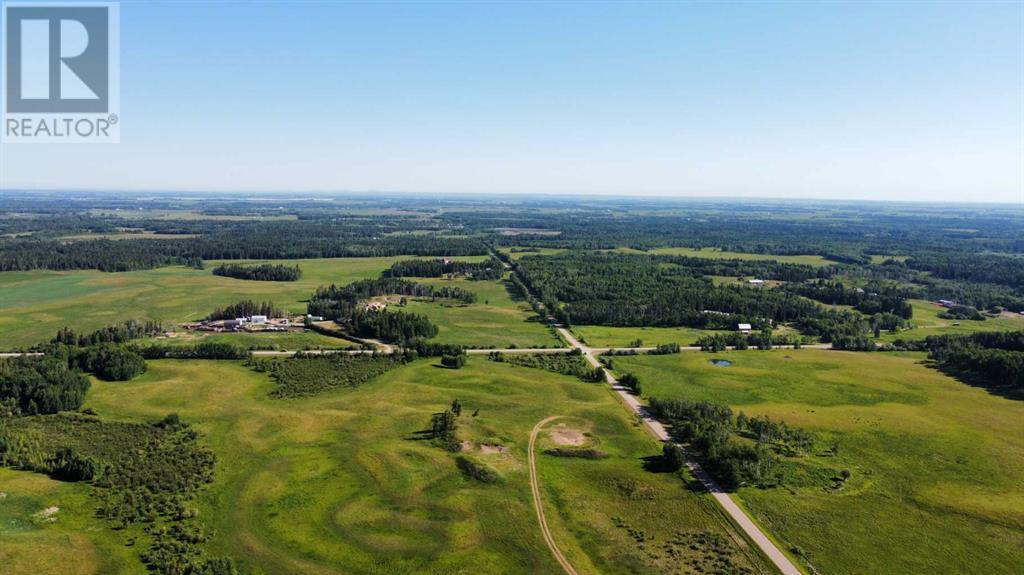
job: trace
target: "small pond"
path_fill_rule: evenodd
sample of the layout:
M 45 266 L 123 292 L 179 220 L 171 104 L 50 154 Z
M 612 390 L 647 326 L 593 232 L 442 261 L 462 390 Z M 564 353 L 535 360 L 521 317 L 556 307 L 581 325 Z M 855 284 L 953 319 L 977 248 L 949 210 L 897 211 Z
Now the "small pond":
M 732 362 L 728 360 L 715 358 L 709 361 L 714 365 L 720 367 L 728 367 L 732 365 Z

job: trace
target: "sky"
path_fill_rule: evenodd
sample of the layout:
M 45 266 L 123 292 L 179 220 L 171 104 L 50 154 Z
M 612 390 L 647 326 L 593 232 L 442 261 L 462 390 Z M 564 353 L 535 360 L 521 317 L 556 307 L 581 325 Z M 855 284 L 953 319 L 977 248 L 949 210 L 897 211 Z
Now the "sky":
M 306 192 L 354 191 L 599 194 L 659 196 L 729 196 L 1024 203 L 1024 2 L 783 2 L 708 3 L 462 2 L 458 3 L 224 2 L 121 2 L 121 143 L 84 145 L 0 144 L 0 189 L 73 189 Z

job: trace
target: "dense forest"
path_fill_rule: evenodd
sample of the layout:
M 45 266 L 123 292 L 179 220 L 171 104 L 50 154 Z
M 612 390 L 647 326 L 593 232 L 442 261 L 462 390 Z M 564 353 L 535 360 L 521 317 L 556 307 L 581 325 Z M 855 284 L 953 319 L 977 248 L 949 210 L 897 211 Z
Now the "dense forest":
M 629 326 L 686 326 L 711 329 L 735 329 L 738 323 L 749 323 L 761 327 L 776 322 L 794 321 L 819 312 L 819 307 L 806 299 L 784 291 L 755 288 L 739 285 L 716 285 L 702 275 L 703 267 L 695 269 L 679 264 L 680 259 L 639 255 L 590 253 L 524 258 L 515 266 L 515 272 L 531 293 L 536 294 L 548 310 L 565 323 Z
M 6 414 L 21 415 L 49 414 L 80 408 L 90 385 L 89 379 L 78 370 L 70 368 L 67 359 L 51 356 L 26 356 L 11 358 L 0 358 L 0 415 Z
M 301 276 L 301 271 L 298 265 L 290 266 L 278 264 L 259 264 L 253 265 L 231 264 L 222 264 L 215 267 L 211 272 L 215 275 L 247 280 L 262 281 L 297 281 Z
M 437 278 L 451 275 L 465 277 L 472 280 L 496 280 L 501 278 L 504 272 L 504 268 L 501 261 L 493 257 L 483 262 L 473 263 L 442 258 L 438 259 L 403 260 L 394 264 L 383 273 L 384 277 L 430 277 Z

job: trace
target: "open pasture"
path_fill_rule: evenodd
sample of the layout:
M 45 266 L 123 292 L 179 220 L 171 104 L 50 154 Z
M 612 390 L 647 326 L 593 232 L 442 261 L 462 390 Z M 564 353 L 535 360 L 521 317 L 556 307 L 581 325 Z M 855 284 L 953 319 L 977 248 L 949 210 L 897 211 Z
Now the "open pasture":
M 910 340 L 919 340 L 934 335 L 965 335 L 985 331 L 1008 331 L 1024 329 L 1024 315 L 1007 312 L 997 317 L 986 317 L 984 321 L 942 319 L 938 315 L 945 309 L 936 303 L 923 300 L 909 300 L 913 308 L 912 329 L 901 331 L 894 334 L 883 331 L 878 339 L 882 341 L 893 341 L 897 339 Z
M 647 395 L 719 402 L 752 415 L 764 415 L 813 432 L 817 437 L 815 453 L 791 462 L 786 487 L 765 490 L 743 487 L 738 493 L 744 504 L 787 548 L 798 547 L 822 573 L 1019 573 L 1024 567 L 1024 499 L 1019 488 L 1024 478 L 1024 403 L 999 397 L 961 383 L 923 365 L 924 354 L 856 353 L 806 349 L 615 357 L 615 371 L 636 373 Z M 853 474 L 839 490 L 834 479 L 844 468 Z M 733 365 L 718 368 L 711 359 L 726 359 Z M 838 445 L 837 455 L 827 454 L 833 444 Z
M 689 490 L 676 474 L 645 472 L 642 458 L 660 453 L 660 445 L 639 429 L 605 386 L 583 383 L 574 378 L 472 358 L 462 370 L 443 369 L 426 359 L 389 372 L 356 390 L 343 389 L 304 399 L 271 399 L 272 380 L 235 362 L 163 360 L 150 362 L 150 371 L 129 383 L 95 382 L 85 404 L 108 419 L 150 422 L 173 410 L 195 426 L 218 457 L 216 481 L 200 497 L 200 516 L 215 533 L 207 552 L 235 557 L 245 573 L 556 573 L 559 569 L 542 538 L 531 502 L 526 448 L 531 427 L 549 415 L 565 415 L 540 437 L 538 472 L 549 525 L 560 548 L 581 573 L 678 573 L 682 564 L 722 562 L 757 573 L 767 572 L 759 557 L 728 529 L 710 499 Z M 82 504 L 43 532 L 61 530 L 103 553 L 128 550 Z M 423 438 L 432 414 L 443 410 L 457 397 L 463 406 L 456 437 L 463 442 L 463 454 L 453 454 Z M 74 548 L 53 545 L 30 566 L 10 573 L 61 573 Z M 566 438 L 609 455 L 601 459 L 550 456 L 540 451 L 565 445 Z M 455 461 L 459 455 L 493 470 L 500 479 L 486 484 L 464 475 Z M 40 477 L 24 472 L 0 471 L 0 489 L 20 498 L 25 491 L 16 482 Z M 80 564 L 80 573 L 134 572 L 140 566 Z M 31 552 L 32 539 L 4 543 L 4 553 L 26 558 Z M 698 538 L 716 540 L 724 555 L 708 546 L 670 543 Z M 42 480 L 60 491 L 68 486 Z

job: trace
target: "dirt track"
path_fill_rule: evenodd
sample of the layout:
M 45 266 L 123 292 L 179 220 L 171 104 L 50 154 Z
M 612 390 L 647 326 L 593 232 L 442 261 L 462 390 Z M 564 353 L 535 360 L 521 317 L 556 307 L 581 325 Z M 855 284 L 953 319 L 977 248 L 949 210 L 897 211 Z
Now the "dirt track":
M 551 416 L 540 421 L 532 429 L 529 440 L 528 455 L 530 481 L 534 505 L 545 541 L 555 558 L 568 575 L 578 575 L 575 569 L 558 548 L 550 532 L 545 516 L 537 476 L 535 460 L 535 445 L 537 437 L 543 426 L 562 416 Z

